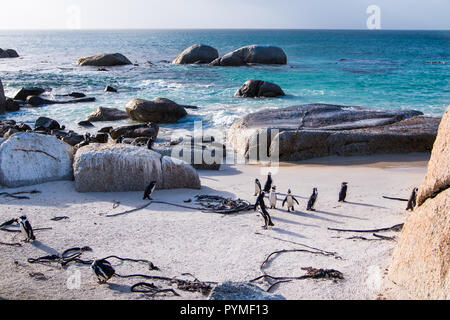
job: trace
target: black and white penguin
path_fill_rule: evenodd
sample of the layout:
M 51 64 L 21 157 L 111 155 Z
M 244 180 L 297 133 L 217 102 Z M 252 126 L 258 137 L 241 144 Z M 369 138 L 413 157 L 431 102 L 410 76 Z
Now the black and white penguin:
M 288 193 L 284 201 L 283 202 L 283 208 L 287 201 L 288 208 L 288 212 L 293 212 L 295 211 L 294 204 L 294 200 L 299 206 L 299 203 L 296 198 L 292 195 L 292 192 L 289 188 Z
M 253 196 L 257 196 L 261 193 L 262 189 L 261 184 L 259 180 L 260 179 L 255 179 L 255 195 Z
M 406 210 L 414 211 L 414 209 L 417 203 L 418 188 L 414 188 L 412 192 L 411 196 L 408 202 L 407 208 Z
M 319 189 L 315 188 L 313 189 L 313 193 L 310 198 L 307 207 L 307 211 L 316 211 L 316 209 L 314 207 L 318 198 L 318 190 Z
M 271 209 L 276 209 L 277 199 L 277 197 L 276 186 L 273 186 L 269 196 L 270 206 Z
M 17 221 L 20 226 L 22 232 L 25 236 L 25 242 L 28 242 L 36 240 L 35 235 L 34 237 L 33 229 L 31 225 L 26 216 L 21 216 Z
M 260 212 L 263 217 L 265 224 L 263 227 L 263 228 L 268 229 L 269 226 L 274 226 L 274 225 L 271 219 L 270 215 L 267 210 L 264 200 L 265 196 L 265 192 L 261 191 L 259 195 L 256 202 L 254 207 L 254 211 L 256 211 L 258 208 L 259 207 L 261 211 Z
M 154 200 L 151 197 L 151 196 L 154 191 L 156 187 L 157 183 L 156 181 L 152 181 L 146 189 L 144 195 L 143 200 Z
M 107 260 L 96 260 L 92 263 L 91 267 L 95 275 L 98 279 L 100 284 L 104 284 L 105 283 L 115 274 L 115 270 Z
M 270 173 L 269 171 L 267 181 L 266 183 L 263 191 L 266 193 L 268 193 L 272 190 L 271 189 L 273 183 L 271 171 Z
M 345 202 L 347 194 L 348 187 L 348 183 L 347 182 L 343 182 L 341 188 L 339 195 L 339 202 Z

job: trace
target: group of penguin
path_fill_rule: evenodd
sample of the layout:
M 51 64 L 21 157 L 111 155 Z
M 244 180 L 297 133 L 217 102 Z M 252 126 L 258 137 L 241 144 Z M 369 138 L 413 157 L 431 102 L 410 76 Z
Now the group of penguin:
M 269 171 L 266 183 L 263 190 L 259 179 L 255 179 L 255 192 L 254 196 L 258 196 L 256 202 L 254 206 L 254 211 L 257 211 L 258 206 L 265 222 L 265 225 L 262 227 L 266 229 L 270 227 L 274 226 L 272 220 L 265 204 L 264 199 L 267 193 L 269 194 L 270 209 L 276 209 L 278 199 L 276 186 L 273 185 L 272 175 Z M 298 201 L 292 193 L 291 189 L 289 189 L 287 195 L 282 204 L 283 208 L 287 202 L 287 208 L 288 212 L 295 212 L 294 202 L 295 204 L 300 205 Z M 315 206 L 318 199 L 318 189 L 314 188 L 311 196 L 308 202 L 307 207 L 307 211 L 316 211 Z M 347 194 L 348 186 L 348 182 L 343 182 L 341 188 L 339 195 L 339 202 L 345 202 Z

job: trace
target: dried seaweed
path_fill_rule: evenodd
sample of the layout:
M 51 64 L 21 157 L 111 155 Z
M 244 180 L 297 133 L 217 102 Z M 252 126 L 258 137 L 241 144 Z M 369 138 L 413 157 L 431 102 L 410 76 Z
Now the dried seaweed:
M 376 229 L 368 230 L 360 230 L 344 229 L 340 229 L 328 228 L 328 230 L 341 232 L 345 232 L 364 233 L 372 233 L 388 231 L 393 231 L 398 232 L 402 230 L 404 225 L 405 224 L 400 224 L 387 228 Z

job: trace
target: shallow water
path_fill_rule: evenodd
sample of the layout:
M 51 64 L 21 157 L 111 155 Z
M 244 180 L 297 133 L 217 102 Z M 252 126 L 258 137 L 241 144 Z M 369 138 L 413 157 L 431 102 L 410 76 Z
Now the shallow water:
M 188 110 L 190 115 L 178 124 L 165 126 L 165 128 L 190 128 L 194 120 L 203 120 L 206 127 L 219 127 L 228 126 L 236 119 L 244 114 L 267 108 L 274 108 L 309 103 L 328 103 L 386 109 L 416 109 L 428 114 L 441 115 L 450 103 L 450 64 L 429 64 L 427 61 L 450 61 L 450 31 L 347 31 L 303 30 L 136 30 L 124 31 L 0 31 L 0 48 L 15 48 L 22 58 L 0 60 L 0 74 L 7 96 L 24 86 L 38 86 L 51 90 L 48 97 L 58 99 L 55 95 L 77 91 L 96 97 L 98 102 L 72 105 L 54 105 L 36 108 L 25 108 L 18 112 L 7 114 L 8 118 L 33 123 L 38 116 L 49 116 L 72 128 L 98 106 L 124 108 L 127 102 L 135 97 L 151 99 L 158 96 L 169 98 L 181 104 L 198 105 L 200 110 Z M 268 44 L 282 47 L 288 55 L 288 66 L 258 66 L 231 68 L 171 65 L 160 61 L 173 59 L 184 49 L 194 43 L 203 43 L 216 47 L 221 55 L 245 45 L 254 44 Z M 287 97 L 272 99 L 241 99 L 233 97 L 235 91 L 248 79 L 258 79 L 275 82 L 286 91 Z M 120 52 L 139 65 L 109 68 L 110 72 L 99 72 L 93 67 L 77 67 L 74 62 L 79 58 L 104 52 Z M 118 94 L 102 92 L 107 84 L 120 89 Z M 154 66 L 145 65 L 146 60 L 153 62 Z

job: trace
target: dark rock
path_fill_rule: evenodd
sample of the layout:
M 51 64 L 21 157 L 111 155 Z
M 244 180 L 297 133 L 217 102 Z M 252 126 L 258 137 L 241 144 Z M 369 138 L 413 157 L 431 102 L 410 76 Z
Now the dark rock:
M 57 130 L 61 129 L 61 128 L 60 124 L 56 121 L 50 118 L 44 117 L 40 117 L 36 120 L 35 124 L 35 128 L 46 128 L 44 129 L 48 131 L 53 130 Z
M 104 133 L 99 133 L 91 137 L 92 141 L 92 142 L 97 143 L 107 143 L 108 141 L 108 134 Z
M 250 98 L 261 97 L 270 97 L 285 96 L 285 94 L 281 88 L 276 84 L 260 80 L 247 80 L 244 84 L 235 94 L 236 97 Z
M 281 48 L 272 46 L 265 46 L 251 45 L 236 50 L 225 55 L 221 58 L 218 58 L 211 62 L 211 65 L 216 66 L 242 66 L 248 64 L 287 64 L 287 56 Z
M 108 92 L 117 93 L 118 91 L 118 90 L 110 86 L 106 86 L 105 90 L 103 91 Z
M 20 104 L 16 101 L 10 98 L 7 98 L 6 101 L 5 106 L 5 110 L 8 112 L 15 112 L 20 110 Z
M 77 62 L 78 65 L 83 66 L 101 66 L 99 67 L 110 66 L 130 65 L 132 64 L 130 60 L 129 60 L 123 55 L 119 53 L 114 53 L 116 54 L 103 54 L 95 56 L 84 58 L 79 59 Z
M 84 139 L 83 135 L 81 135 L 71 132 L 73 133 L 69 133 L 69 134 L 62 138 L 62 141 L 72 146 L 75 146 L 79 144 L 84 141 Z
M 4 94 L 4 91 L 2 83 L 0 78 L 0 114 L 1 114 L 5 113 L 6 107 L 6 98 Z
M 0 49 L 0 58 L 15 58 L 19 57 L 18 53 L 13 49 L 8 49 L 4 50 Z
M 26 101 L 27 105 L 33 106 L 33 107 L 45 105 L 60 104 L 84 103 L 90 102 L 94 102 L 97 100 L 93 97 L 85 98 L 70 100 L 63 101 L 51 100 L 45 99 L 38 96 L 29 96 Z
M 159 127 L 157 124 L 153 124 L 149 123 L 150 124 L 144 124 L 128 126 L 124 126 L 116 128 L 110 131 L 111 139 L 117 139 L 122 136 L 125 138 L 129 138 L 148 137 L 156 140 L 159 132 Z
M 103 68 L 98 68 L 97 71 L 102 72 L 107 72 L 110 70 Z
M 218 51 L 214 48 L 206 45 L 199 44 L 195 44 L 184 50 L 172 63 L 175 64 L 207 64 L 211 62 L 219 57 Z
M 89 121 L 81 121 L 77 124 L 80 126 L 85 127 L 94 127 L 94 125 Z
M 100 133 L 110 133 L 111 130 L 113 130 L 113 127 L 104 127 L 99 130 L 97 131 Z
M 127 119 L 129 118 L 127 112 L 118 109 L 112 108 L 98 107 L 94 112 L 89 115 L 87 120 L 92 122 L 101 121 L 113 121 Z
M 76 92 L 72 92 L 72 93 L 61 95 L 58 96 L 67 97 L 82 98 L 86 97 L 87 96 L 83 93 Z
M 131 119 L 141 122 L 164 123 L 174 123 L 188 115 L 184 107 L 168 99 L 162 98 L 156 98 L 151 101 L 140 99 L 134 99 L 126 105 L 126 110 Z
M 13 99 L 16 100 L 26 101 L 29 96 L 38 96 L 45 92 L 45 89 L 40 88 L 36 87 L 29 87 L 25 88 L 22 88 L 15 94 Z

